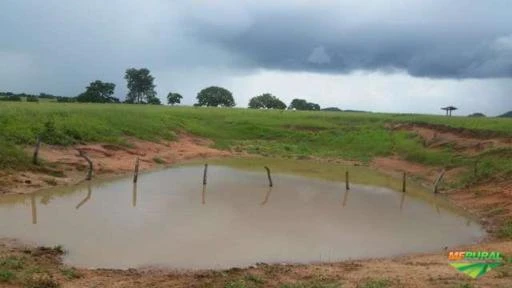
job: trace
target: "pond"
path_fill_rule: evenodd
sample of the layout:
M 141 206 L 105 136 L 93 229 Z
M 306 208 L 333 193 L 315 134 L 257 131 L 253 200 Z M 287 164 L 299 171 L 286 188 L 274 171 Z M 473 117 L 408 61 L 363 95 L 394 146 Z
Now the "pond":
M 131 178 L 85 184 L 70 190 L 59 190 L 32 195 L 0 198 L 0 237 L 11 237 L 39 245 L 63 245 L 68 252 L 64 258 L 65 263 L 80 267 L 95 268 L 131 268 L 157 266 L 180 269 L 192 269 L 241 267 L 259 263 L 305 263 L 391 256 L 415 252 L 441 251 L 444 247 L 477 242 L 486 235 L 482 228 L 465 217 L 441 206 L 388 188 L 352 184 L 347 192 L 344 183 L 283 174 L 272 175 L 274 187 L 269 188 L 265 170 L 258 172 L 241 170 L 219 165 L 210 165 L 208 169 L 208 185 L 202 186 L 203 166 L 193 165 L 179 167 L 140 175 L 138 185 L 134 186 Z

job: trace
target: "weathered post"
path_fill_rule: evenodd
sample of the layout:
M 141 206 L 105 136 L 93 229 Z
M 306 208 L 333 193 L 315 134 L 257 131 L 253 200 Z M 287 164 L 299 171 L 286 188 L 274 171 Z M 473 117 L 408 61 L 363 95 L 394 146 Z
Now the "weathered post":
M 207 183 L 207 176 L 208 164 L 206 163 L 204 167 L 203 181 L 203 185 L 206 185 Z
M 92 161 L 90 159 L 82 150 L 78 150 L 79 152 L 79 156 L 80 156 L 85 159 L 88 163 L 89 164 L 89 168 L 88 173 L 86 177 L 86 180 L 90 180 L 92 179 L 93 165 Z
M 346 184 L 346 190 L 349 190 L 350 189 L 349 182 L 349 171 L 347 170 L 345 174 L 346 182 L 345 180 Z
M 37 137 L 35 148 L 33 155 L 33 157 L 32 161 L 34 165 L 37 165 L 38 163 L 38 157 L 41 141 L 40 137 Z
M 403 172 L 403 177 L 402 188 L 402 192 L 406 192 L 406 172 Z
M 446 171 L 444 170 L 446 169 L 443 169 L 437 178 L 434 184 L 434 186 L 433 190 L 434 194 L 437 194 L 438 192 L 438 186 L 440 183 Z
M 266 166 L 264 168 L 266 169 L 269 183 L 269 187 L 273 187 L 273 182 L 272 182 L 270 169 Z
M 139 157 L 136 158 L 136 159 L 134 171 L 133 183 L 137 183 L 138 179 L 139 167 Z

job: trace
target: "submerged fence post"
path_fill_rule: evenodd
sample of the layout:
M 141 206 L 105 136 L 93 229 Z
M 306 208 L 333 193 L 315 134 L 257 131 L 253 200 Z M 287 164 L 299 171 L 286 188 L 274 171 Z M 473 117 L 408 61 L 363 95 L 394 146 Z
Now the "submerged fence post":
M 444 170 L 446 169 L 443 169 L 437 178 L 434 184 L 434 186 L 433 190 L 434 194 L 437 194 L 438 192 L 438 186 L 440 183 L 446 171 Z
M 89 164 L 89 168 L 88 173 L 86 177 L 86 180 L 90 180 L 92 179 L 93 165 L 92 161 L 90 159 L 82 150 L 78 150 L 79 152 L 79 156 L 80 156 L 85 159 L 88 163 Z
M 272 182 L 270 169 L 266 166 L 264 168 L 266 169 L 269 183 L 269 187 L 273 187 L 273 182 Z
M 40 137 L 38 135 L 36 142 L 35 149 L 33 154 L 33 158 L 32 160 L 33 164 L 37 165 L 38 163 L 38 157 L 41 141 Z
M 203 181 L 203 185 L 206 185 L 207 183 L 207 176 L 208 164 L 206 163 L 204 167 Z
M 349 182 L 349 171 L 347 170 L 345 174 L 346 190 L 349 190 L 350 189 Z
M 406 192 L 406 172 L 403 172 L 403 177 L 402 188 L 402 192 Z
M 135 164 L 134 173 L 133 183 L 137 183 L 138 179 L 139 167 L 139 157 L 137 157 L 136 160 Z

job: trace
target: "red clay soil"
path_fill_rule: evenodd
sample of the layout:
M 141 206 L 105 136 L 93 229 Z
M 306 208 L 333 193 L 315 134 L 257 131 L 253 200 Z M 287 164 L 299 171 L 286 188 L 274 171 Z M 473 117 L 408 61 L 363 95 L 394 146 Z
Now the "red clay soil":
M 78 269 L 81 276 L 76 279 L 66 279 L 61 272 L 62 264 L 56 256 L 44 256 L 26 251 L 36 248 L 25 248 L 15 241 L 0 239 L 0 257 L 22 255 L 48 271 L 62 287 L 268 287 L 338 287 L 334 286 L 322 286 L 318 283 L 337 283 L 344 287 L 497 287 L 512 288 L 512 263 L 494 270 L 476 281 L 448 266 L 447 250 L 436 253 L 408 255 L 401 257 L 305 265 L 258 265 L 245 269 L 236 268 L 223 271 L 200 271 L 178 272 L 158 269 L 136 270 Z M 141 169 L 150 169 L 162 162 L 169 164 L 188 159 L 200 157 L 204 158 L 234 155 L 230 152 L 210 148 L 210 141 L 182 134 L 177 142 L 155 143 L 131 139 L 132 148 L 100 144 L 85 145 L 67 148 L 47 146 L 42 147 L 41 158 L 55 166 L 55 170 L 64 170 L 65 178 L 26 172 L 7 176 L 8 189 L 3 191 L 9 193 L 27 193 L 53 185 L 70 184 L 84 178 L 86 162 L 77 155 L 76 148 L 85 151 L 96 165 L 96 173 L 100 175 L 120 174 L 132 171 L 136 157 L 141 158 Z M 465 208 L 480 218 L 487 228 L 494 229 L 496 225 L 512 218 L 512 178 L 496 183 L 489 183 L 469 188 L 441 191 L 456 205 Z M 439 131 L 432 128 L 407 125 L 393 128 L 412 131 L 424 138 L 427 147 L 439 147 L 440 143 L 450 142 L 461 149 L 461 153 L 478 153 L 491 148 L 512 146 L 509 138 L 484 139 L 448 130 Z M 433 182 L 441 167 L 432 167 L 408 162 L 397 157 L 375 158 L 371 165 L 381 171 L 398 175 L 404 171 L 429 183 Z M 499 251 L 506 255 L 512 255 L 512 240 L 490 240 L 485 243 L 464 247 L 457 247 L 457 250 L 474 250 Z M 447 172 L 445 180 L 450 181 L 461 170 L 454 169 Z M 0 287 L 19 287 L 6 284 L 0 282 Z M 344 246 L 339 249 L 350 249 Z
M 442 125 L 420 124 L 399 124 L 388 128 L 395 130 L 400 130 L 411 131 L 423 138 L 425 147 L 432 148 L 439 148 L 451 145 L 455 151 L 472 155 L 483 152 L 490 149 L 501 148 L 512 148 L 512 137 L 509 137 L 494 135 L 491 132 L 487 133 L 479 133 L 469 130 L 461 128 L 454 128 Z
M 135 139 L 127 139 L 130 147 L 99 143 L 95 144 L 79 145 L 68 147 L 42 145 L 39 154 L 41 159 L 57 173 L 16 172 L 8 174 L 4 171 L 2 176 L 0 194 L 23 194 L 58 185 L 67 185 L 74 184 L 84 179 L 88 165 L 86 161 L 78 155 L 78 150 L 84 151 L 94 164 L 94 174 L 104 176 L 124 174 L 133 171 L 136 158 L 140 158 L 140 170 L 146 170 L 154 168 L 160 165 L 168 165 L 191 159 L 221 157 L 233 155 L 231 151 L 222 151 L 210 147 L 212 143 L 207 140 L 185 134 L 180 134 L 178 141 L 161 142 L 157 143 Z

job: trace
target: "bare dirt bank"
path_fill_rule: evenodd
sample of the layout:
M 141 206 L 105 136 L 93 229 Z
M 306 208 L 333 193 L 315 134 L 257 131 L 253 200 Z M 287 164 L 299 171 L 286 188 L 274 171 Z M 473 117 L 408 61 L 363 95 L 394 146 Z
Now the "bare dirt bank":
M 269 265 L 263 264 L 244 269 L 233 269 L 222 271 L 194 271 L 178 272 L 155 268 L 140 270 L 75 269 L 62 264 L 59 250 L 27 247 L 13 239 L 0 239 L 0 274 L 3 263 L 22 263 L 13 269 L 19 269 L 20 279 L 9 282 L 0 282 L 0 287 L 56 287 L 57 283 L 62 287 L 512 287 L 512 265 L 508 264 L 490 272 L 478 280 L 473 280 L 448 265 L 447 252 L 441 249 L 436 253 L 408 255 L 400 257 L 304 265 Z M 42 146 L 40 156 L 53 170 L 49 173 L 21 172 L 8 174 L 4 172 L 0 193 L 29 193 L 56 185 L 72 185 L 82 180 L 85 174 L 86 162 L 78 156 L 76 148 L 86 152 L 94 163 L 96 176 L 107 176 L 131 173 L 136 157 L 140 158 L 142 171 L 195 158 L 226 157 L 236 155 L 231 152 L 210 148 L 210 141 L 187 135 L 180 135 L 178 141 L 157 143 L 130 139 L 130 148 L 105 144 L 91 144 L 66 148 L 51 146 Z M 447 197 L 456 205 L 465 208 L 480 218 L 485 226 L 491 230 L 512 216 L 512 183 L 510 179 L 496 183 L 489 183 L 469 188 L 443 191 L 443 197 Z M 428 182 L 434 179 L 440 167 L 431 167 L 408 162 L 397 157 L 375 158 L 371 165 L 378 170 L 394 175 L 403 171 Z M 512 242 L 489 239 L 486 243 L 456 248 L 462 250 L 496 250 L 512 256 Z M 449 171 L 447 175 L 448 181 L 458 171 Z M 499 140 L 500 145 L 509 145 Z
M 43 172 L 30 171 L 14 172 L 0 171 L 0 194 L 21 194 L 32 193 L 36 191 L 54 186 L 72 185 L 81 181 L 85 178 L 87 167 L 87 162 L 79 156 L 78 150 L 84 151 L 93 162 L 95 175 L 105 177 L 125 174 L 133 172 L 136 159 L 140 158 L 140 171 L 153 169 L 158 166 L 175 164 L 185 160 L 201 158 L 205 159 L 215 157 L 215 158 L 235 155 L 231 152 L 210 148 L 211 141 L 186 134 L 181 134 L 177 141 L 170 141 L 157 143 L 135 139 L 127 139 L 129 147 L 109 144 L 91 144 L 66 147 L 45 145 L 41 146 L 39 155 L 45 165 L 51 168 Z M 27 154 L 33 148 L 27 148 Z
M 268 264 L 260 264 L 244 269 L 235 268 L 227 270 L 191 271 L 171 271 L 157 268 L 120 270 L 104 269 L 77 269 L 60 264 L 61 253 L 59 248 L 26 247 L 15 241 L 5 239 L 0 242 L 0 259 L 7 259 L 13 263 L 21 263 L 20 274 L 22 278 L 9 284 L 0 282 L 0 287 L 57 287 L 57 283 L 62 287 L 223 287 L 447 287 L 511 287 L 512 279 L 512 265 L 503 266 L 493 270 L 477 280 L 472 279 L 448 265 L 447 253 L 419 254 L 383 259 L 374 259 L 303 265 Z M 512 251 L 512 242 L 492 242 L 458 248 L 462 250 L 475 250 L 498 251 L 510 255 Z

